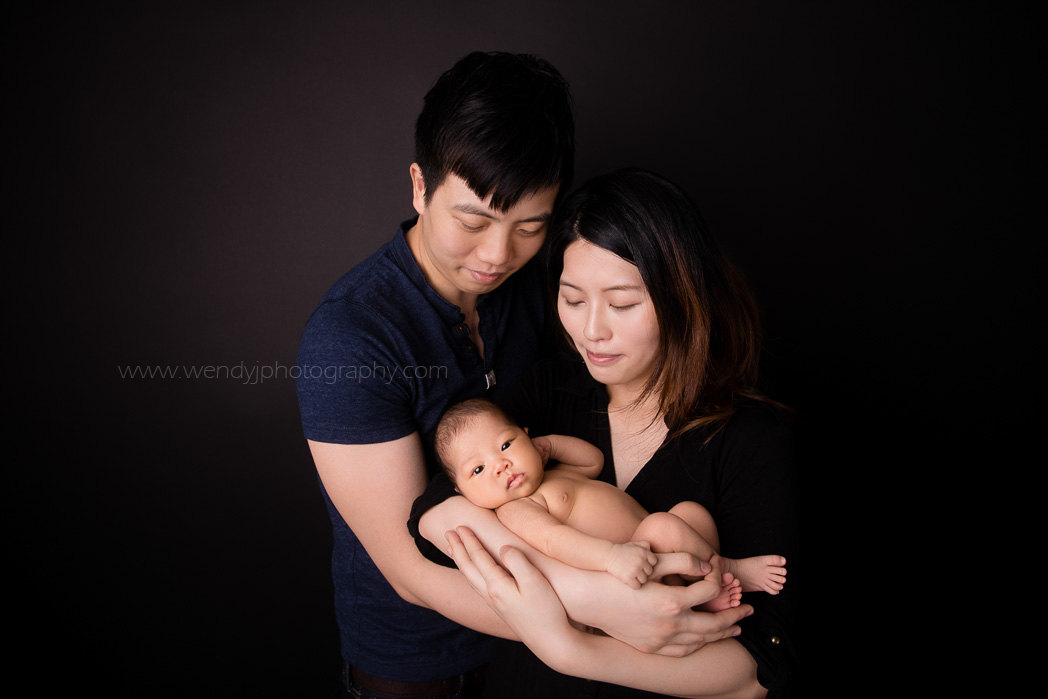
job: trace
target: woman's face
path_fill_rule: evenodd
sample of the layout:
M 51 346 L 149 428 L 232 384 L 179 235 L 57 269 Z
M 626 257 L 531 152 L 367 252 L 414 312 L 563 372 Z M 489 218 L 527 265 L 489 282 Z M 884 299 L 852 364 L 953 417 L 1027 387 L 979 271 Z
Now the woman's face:
M 558 294 L 558 312 L 561 322 L 595 379 L 609 387 L 609 395 L 619 391 L 624 396 L 637 396 L 653 372 L 659 352 L 659 328 L 654 306 L 637 267 L 610 252 L 583 240 L 577 240 L 565 249 Z

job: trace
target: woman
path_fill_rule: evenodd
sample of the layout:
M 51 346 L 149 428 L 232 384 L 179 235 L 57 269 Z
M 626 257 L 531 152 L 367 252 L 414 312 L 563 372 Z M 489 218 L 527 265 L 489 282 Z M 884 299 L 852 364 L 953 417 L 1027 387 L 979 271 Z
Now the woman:
M 760 592 L 745 597 L 756 613 L 740 622 L 742 635 L 705 646 L 681 660 L 642 654 L 609 638 L 582 634 L 571 627 L 548 585 L 523 557 L 508 551 L 503 561 L 516 580 L 496 565 L 469 530 L 448 537 L 456 562 L 520 638 L 548 665 L 571 674 L 679 696 L 786 696 L 796 665 L 795 601 L 798 576 L 796 490 L 791 433 L 778 406 L 755 391 L 761 339 L 755 306 L 743 282 L 710 238 L 698 211 L 679 187 L 651 173 L 630 169 L 592 180 L 564 201 L 551 235 L 548 271 L 560 321 L 573 355 L 542 362 L 503 406 L 534 434 L 567 434 L 595 443 L 606 456 L 601 478 L 626 490 L 649 511 L 665 511 L 681 500 L 696 500 L 714 514 L 722 555 L 735 558 L 771 553 L 785 555 L 791 573 L 784 592 L 774 597 Z M 489 695 L 530 697 L 637 696 L 639 692 L 609 685 L 592 686 L 548 668 L 520 643 L 501 642 L 488 672 Z

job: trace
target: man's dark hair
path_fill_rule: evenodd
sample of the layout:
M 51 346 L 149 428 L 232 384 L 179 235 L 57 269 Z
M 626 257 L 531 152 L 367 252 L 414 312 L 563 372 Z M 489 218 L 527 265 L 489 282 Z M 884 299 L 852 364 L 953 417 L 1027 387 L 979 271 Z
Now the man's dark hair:
M 482 200 L 491 195 L 491 208 L 504 212 L 526 194 L 558 185 L 565 194 L 574 175 L 574 121 L 569 85 L 550 63 L 533 55 L 498 52 L 472 52 L 443 74 L 427 94 L 415 128 L 415 157 L 424 177 L 426 202 L 450 173 L 462 178 Z

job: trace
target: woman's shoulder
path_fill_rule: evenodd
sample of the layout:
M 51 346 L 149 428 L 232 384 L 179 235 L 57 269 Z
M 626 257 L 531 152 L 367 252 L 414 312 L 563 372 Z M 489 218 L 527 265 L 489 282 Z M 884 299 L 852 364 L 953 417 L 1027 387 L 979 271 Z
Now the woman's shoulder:
M 791 431 L 792 414 L 785 408 L 768 401 L 751 398 L 743 398 L 738 403 L 734 412 L 728 421 L 726 427 L 731 427 L 733 431 L 739 431 L 757 433 L 774 430 Z
M 735 411 L 711 443 L 718 442 L 717 451 L 724 457 L 752 458 L 759 454 L 776 454 L 784 457 L 793 453 L 794 439 L 791 414 L 786 410 L 772 403 L 748 398 L 739 403 Z

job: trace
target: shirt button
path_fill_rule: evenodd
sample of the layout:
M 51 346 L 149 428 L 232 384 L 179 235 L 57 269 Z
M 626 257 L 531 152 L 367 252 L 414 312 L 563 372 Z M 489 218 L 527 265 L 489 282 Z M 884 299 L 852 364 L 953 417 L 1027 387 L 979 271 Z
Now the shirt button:
M 469 327 L 465 324 L 461 324 L 456 326 L 456 330 L 459 334 L 464 336 L 469 335 Z

